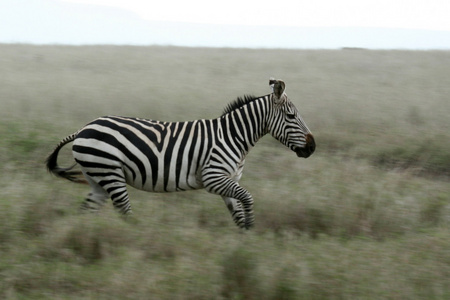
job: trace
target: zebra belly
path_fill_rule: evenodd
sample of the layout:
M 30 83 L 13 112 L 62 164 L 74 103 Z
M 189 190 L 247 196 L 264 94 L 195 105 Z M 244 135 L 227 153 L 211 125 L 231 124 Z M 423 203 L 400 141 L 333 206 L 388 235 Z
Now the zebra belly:
M 127 184 L 135 188 L 146 191 L 151 192 L 156 192 L 160 193 L 169 192 L 176 192 L 181 191 L 194 190 L 203 188 L 203 184 L 197 179 L 197 175 L 193 174 L 187 177 L 181 178 L 177 181 L 173 178 L 169 177 L 158 177 L 156 183 L 151 180 L 143 185 L 138 182 L 136 182 L 130 174 L 126 174 L 129 172 L 125 172 L 125 177 Z M 148 174 L 149 177 L 152 177 L 152 174 Z

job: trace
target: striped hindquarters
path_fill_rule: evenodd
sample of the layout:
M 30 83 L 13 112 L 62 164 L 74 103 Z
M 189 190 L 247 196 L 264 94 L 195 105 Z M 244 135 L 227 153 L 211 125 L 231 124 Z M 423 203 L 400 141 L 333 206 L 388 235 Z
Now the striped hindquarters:
M 103 117 L 95 120 L 82 129 L 74 142 L 73 153 L 76 160 L 90 177 L 122 176 L 127 183 L 139 189 L 158 192 L 167 192 L 202 188 L 202 184 L 197 175 L 200 167 L 207 157 L 213 139 L 210 128 L 215 121 L 207 120 L 198 120 L 190 122 L 162 122 L 136 118 L 114 117 Z

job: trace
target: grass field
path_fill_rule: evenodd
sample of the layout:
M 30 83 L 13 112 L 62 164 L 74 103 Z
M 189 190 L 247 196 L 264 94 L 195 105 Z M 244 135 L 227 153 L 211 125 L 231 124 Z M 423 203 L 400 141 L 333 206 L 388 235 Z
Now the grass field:
M 0 178 L 2 189 L 0 201 L 0 298 L 5 299 L 450 299 L 450 95 L 450 51 L 299 50 L 266 50 L 97 46 L 87 47 L 0 45 Z M 164 194 L 153 194 L 129 189 L 134 213 L 133 222 L 126 222 L 115 213 L 110 204 L 98 215 L 80 214 L 78 208 L 88 189 L 53 177 L 46 172 L 43 162 L 58 141 L 98 116 L 113 114 L 173 121 L 218 117 L 229 101 L 245 94 L 265 95 L 269 92 L 268 79 L 272 76 L 286 80 L 286 91 L 315 135 L 317 150 L 309 159 L 301 159 L 269 136 L 263 138 L 249 155 L 241 184 L 254 195 L 256 227 L 243 233 L 234 224 L 221 199 L 204 191 Z M 72 164 L 68 146 L 60 160 L 62 165 Z

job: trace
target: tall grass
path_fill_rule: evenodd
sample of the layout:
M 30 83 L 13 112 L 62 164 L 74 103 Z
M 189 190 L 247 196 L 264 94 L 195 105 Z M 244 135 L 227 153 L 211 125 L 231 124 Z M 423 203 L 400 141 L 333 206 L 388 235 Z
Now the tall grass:
M 450 66 L 450 53 L 443 51 L 359 51 L 204 49 L 165 47 L 87 47 L 0 45 L 0 104 L 0 179 L 3 185 L 0 200 L 0 298 L 7 299 L 364 299 L 445 299 L 450 297 L 448 282 L 450 275 L 450 189 L 448 181 L 450 165 L 448 81 L 446 74 Z M 88 189 L 46 174 L 43 161 L 58 141 L 101 114 L 127 115 L 166 120 L 183 120 L 217 117 L 229 101 L 244 94 L 266 95 L 270 75 L 285 79 L 288 93 L 315 135 L 318 151 L 305 161 L 269 137 L 264 137 L 249 155 L 241 182 L 254 196 L 256 225 L 252 231 L 241 232 L 233 223 L 221 199 L 203 191 L 168 194 L 150 194 L 130 189 L 131 201 L 135 214 L 132 221 L 123 221 L 108 204 L 99 214 L 82 214 L 77 210 Z M 72 163 L 68 146 L 61 154 L 60 163 L 66 165 Z

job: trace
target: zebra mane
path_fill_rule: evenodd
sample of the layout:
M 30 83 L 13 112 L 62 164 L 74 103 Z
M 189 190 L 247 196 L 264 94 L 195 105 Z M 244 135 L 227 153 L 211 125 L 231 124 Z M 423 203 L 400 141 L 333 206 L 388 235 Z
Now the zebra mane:
M 240 108 L 249 103 L 259 98 L 253 95 L 244 95 L 244 97 L 238 97 L 238 98 L 227 105 L 224 110 L 222 116 L 231 112 L 236 109 Z

